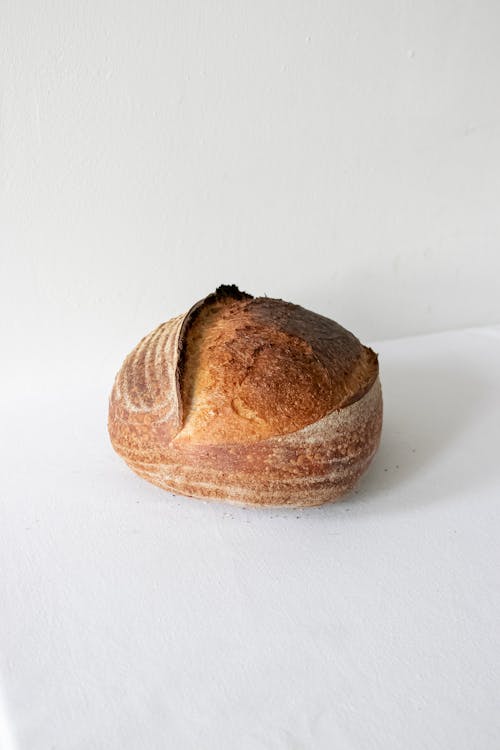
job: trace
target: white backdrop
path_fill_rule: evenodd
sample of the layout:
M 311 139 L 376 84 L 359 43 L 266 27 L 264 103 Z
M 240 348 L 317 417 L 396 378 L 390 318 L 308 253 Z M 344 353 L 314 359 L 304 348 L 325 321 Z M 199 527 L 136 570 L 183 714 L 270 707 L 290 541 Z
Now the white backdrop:
M 318 750 L 498 750 L 500 743 L 499 523 L 500 359 L 500 222 L 500 3 L 496 0 L 287 0 L 79 0 L 1 0 L 0 5 L 0 329 L 2 347 L 0 405 L 0 750 L 287 750 L 303 748 Z M 221 284 L 234 282 L 249 292 L 283 297 L 335 318 L 379 351 L 384 400 L 384 427 L 380 450 L 355 492 L 339 503 L 309 510 L 250 510 L 177 498 L 137 478 L 112 451 L 106 429 L 107 400 L 113 378 L 123 358 L 144 334 Z
M 333 317 L 367 341 L 500 320 L 499 278 L 500 181 L 499 4 L 493 0 L 402 2 L 188 2 L 112 0 L 33 2 L 3 2 L 1 20 L 2 87 L 1 248 L 3 346 L 13 360 L 33 354 L 49 364 L 56 358 L 104 358 L 111 370 L 143 334 L 222 283 L 234 282 L 250 292 L 286 298 Z

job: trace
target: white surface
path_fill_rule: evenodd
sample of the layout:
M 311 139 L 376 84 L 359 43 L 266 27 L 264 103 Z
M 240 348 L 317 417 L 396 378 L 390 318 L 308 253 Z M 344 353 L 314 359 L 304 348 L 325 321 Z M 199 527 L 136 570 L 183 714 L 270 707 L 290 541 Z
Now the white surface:
M 82 374 L 66 375 L 66 388 L 39 384 L 39 392 L 11 393 L 2 410 L 3 439 L 0 538 L 0 715 L 4 750 L 200 750 L 299 750 L 435 750 L 497 750 L 500 744 L 500 630 L 499 561 L 500 327 L 428 336 L 379 344 L 385 400 L 385 424 L 380 452 L 357 492 L 341 504 L 305 511 L 253 511 L 173 497 L 140 480 L 112 453 L 105 430 L 108 385 L 76 390 Z
M 1 102 L 0 227 L 0 319 L 10 321 L 2 330 L 2 346 L 10 358 L 25 357 L 24 331 L 36 320 L 37 334 L 29 339 L 33 353 L 52 361 L 62 354 L 87 360 L 97 351 L 117 362 L 149 329 L 185 309 L 220 283 L 236 282 L 252 293 L 283 297 L 333 317 L 368 340 L 499 321 L 500 229 L 500 89 L 498 85 L 500 4 L 492 0 L 376 0 L 243 2 L 228 1 L 3 0 L 0 29 Z

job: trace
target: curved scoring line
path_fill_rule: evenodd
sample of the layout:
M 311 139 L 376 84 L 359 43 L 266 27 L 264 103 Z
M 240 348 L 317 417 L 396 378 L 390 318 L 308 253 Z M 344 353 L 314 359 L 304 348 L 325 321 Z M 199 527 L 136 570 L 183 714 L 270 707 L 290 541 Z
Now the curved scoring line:
M 162 324 L 149 336 L 147 342 L 148 348 L 144 362 L 144 381 L 149 392 L 151 392 L 154 386 L 162 383 L 164 371 L 165 353 L 167 340 L 172 338 L 172 330 L 175 319 Z M 140 401 L 140 405 L 130 411 L 143 411 L 150 414 L 153 414 L 167 407 L 171 407 L 171 393 L 168 387 L 164 389 L 164 400 L 154 404 L 152 408 L 150 404 L 145 403 L 143 397 Z M 132 366 L 137 368 L 137 360 L 134 359 Z M 166 362 L 167 368 L 171 366 L 167 358 Z
M 158 355 L 158 366 L 160 373 L 160 378 L 164 388 L 164 399 L 159 406 L 162 408 L 169 406 L 170 410 L 168 414 L 163 416 L 159 421 L 164 422 L 176 411 L 175 384 L 176 353 L 177 345 L 177 336 L 179 325 L 186 315 L 180 315 L 170 321 L 166 333 L 167 335 L 162 343 L 164 344 Z
M 229 494 L 235 491 L 248 494 L 253 490 L 234 481 L 239 476 L 245 485 L 248 478 L 247 472 L 236 472 L 231 484 L 221 484 L 220 481 L 200 480 L 192 476 L 192 470 L 198 468 L 189 465 L 179 466 L 176 462 L 156 461 L 145 461 L 141 459 L 141 455 L 136 452 L 135 459 L 130 457 L 134 454 L 129 448 L 127 463 L 145 466 L 156 467 L 156 474 L 161 476 L 162 480 L 180 487 L 180 483 L 188 484 L 193 487 L 200 488 L 215 489 L 220 488 L 222 494 Z M 376 446 L 369 454 L 350 463 L 336 460 L 327 472 L 318 476 L 304 475 L 293 477 L 270 478 L 266 482 L 271 485 L 278 484 L 282 487 L 298 488 L 303 487 L 315 488 L 328 483 L 334 486 L 341 485 L 353 474 L 357 474 L 361 467 L 368 465 L 372 459 L 377 449 Z M 260 488 L 259 492 L 267 495 L 275 491 L 271 488 Z M 213 468 L 213 473 L 218 474 Z
M 163 323 L 154 330 L 148 338 L 148 344 L 146 354 L 144 360 L 144 381 L 146 386 L 146 390 L 152 397 L 153 385 L 153 379 L 151 371 L 151 360 L 153 356 L 153 352 L 156 352 L 159 340 L 161 339 L 166 323 Z M 144 398 L 140 398 L 142 409 L 147 409 L 151 406 L 145 403 Z
M 144 403 L 143 392 L 138 386 L 137 380 L 142 381 L 146 386 L 146 368 L 145 366 L 147 354 L 152 341 L 156 333 L 156 328 L 155 331 L 144 338 L 137 350 L 131 365 L 134 381 L 136 397 L 134 403 L 140 410 L 149 411 L 149 406 Z M 140 372 L 141 377 L 138 376 Z
M 140 353 L 143 349 L 147 342 L 148 337 L 146 336 L 127 357 L 122 368 L 123 375 L 126 388 L 121 390 L 125 408 L 129 411 L 140 411 L 143 409 L 131 399 L 131 394 L 132 390 L 131 385 L 134 384 L 135 367 Z
M 158 358 L 158 352 L 161 348 L 169 332 L 167 326 L 162 332 L 161 329 L 167 324 L 163 324 L 151 334 L 146 337 L 126 359 L 122 368 L 122 375 L 126 383 L 126 389 L 121 388 L 121 395 L 123 399 L 125 408 L 130 412 L 144 412 L 149 413 L 157 411 L 164 408 L 168 405 L 168 399 L 155 405 L 153 409 L 146 405 L 139 395 L 139 401 L 132 401 L 130 394 L 130 383 L 134 380 L 139 358 L 145 347 L 150 345 L 154 337 L 157 333 L 161 333 L 156 340 L 155 351 L 155 357 Z
M 113 418 L 114 422 L 118 422 L 122 425 L 127 425 L 131 424 L 135 425 L 140 424 L 144 424 L 143 420 L 134 418 L 133 415 L 144 414 L 148 414 L 150 418 L 149 424 L 154 425 L 166 422 L 172 415 L 174 408 L 173 404 L 165 404 L 154 411 L 146 411 L 138 409 L 128 410 L 125 406 L 117 408 L 121 408 L 126 409 L 128 416 L 125 417 L 115 413 Z M 166 407 L 167 411 L 163 414 L 161 413 Z
M 161 471 L 155 472 L 141 469 L 135 473 L 145 478 L 150 477 L 155 479 L 154 484 L 158 484 L 164 489 L 173 493 L 188 496 L 194 496 L 206 500 L 211 499 L 211 495 L 195 494 L 199 491 L 208 490 L 212 495 L 212 499 L 226 500 L 239 496 L 237 502 L 256 504 L 251 498 L 255 496 L 255 490 L 237 484 L 223 485 L 206 481 L 193 481 L 186 479 L 185 486 L 181 485 L 178 474 L 167 474 Z M 330 478 L 321 478 L 312 483 L 306 483 L 303 478 L 299 478 L 293 482 L 287 482 L 288 489 L 296 492 L 307 488 L 308 492 L 321 489 L 324 485 L 334 488 L 344 488 L 346 477 L 338 477 L 332 482 Z M 258 488 L 259 498 L 266 498 L 275 497 L 287 489 L 280 481 L 280 488 Z M 289 503 L 274 503 L 278 506 L 294 505 L 294 500 Z M 129 465 L 132 469 L 132 461 Z

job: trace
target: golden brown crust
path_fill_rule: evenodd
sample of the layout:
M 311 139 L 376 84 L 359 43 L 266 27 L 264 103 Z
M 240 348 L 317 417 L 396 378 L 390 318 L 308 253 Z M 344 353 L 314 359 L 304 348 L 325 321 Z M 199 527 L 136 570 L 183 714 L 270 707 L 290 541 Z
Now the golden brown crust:
M 333 409 L 341 408 L 361 397 L 373 383 L 378 371 L 376 355 L 361 345 L 353 335 L 331 320 L 281 300 L 217 295 L 207 299 L 197 310 L 197 317 L 186 332 L 184 371 L 181 378 L 181 389 L 183 405 L 183 428 L 178 438 L 197 443 L 247 443 L 295 431 L 316 421 Z
M 351 488 L 368 464 L 377 447 L 381 428 L 382 406 L 377 357 L 344 328 L 326 318 L 280 300 L 251 297 L 233 287 L 222 287 L 185 314 L 165 323 L 142 340 L 126 360 L 117 377 L 110 401 L 109 432 L 115 449 L 137 473 L 161 487 L 184 494 L 261 505 L 289 504 L 300 505 L 318 504 L 336 498 Z

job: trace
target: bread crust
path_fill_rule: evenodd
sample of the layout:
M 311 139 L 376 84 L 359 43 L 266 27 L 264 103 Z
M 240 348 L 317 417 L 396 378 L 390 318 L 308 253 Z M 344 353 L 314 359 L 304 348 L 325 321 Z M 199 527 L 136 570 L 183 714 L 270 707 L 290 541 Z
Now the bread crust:
M 369 464 L 379 444 L 382 421 L 382 399 L 376 354 L 359 343 L 358 339 L 333 321 L 280 300 L 254 298 L 232 287 L 221 287 L 183 315 L 166 322 L 142 339 L 126 359 L 115 380 L 110 399 L 108 426 L 112 445 L 138 475 L 169 491 L 198 498 L 225 500 L 246 505 L 303 507 L 336 500 L 352 488 Z

